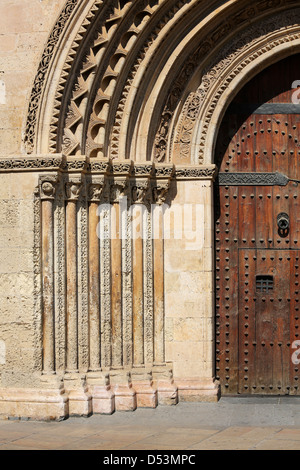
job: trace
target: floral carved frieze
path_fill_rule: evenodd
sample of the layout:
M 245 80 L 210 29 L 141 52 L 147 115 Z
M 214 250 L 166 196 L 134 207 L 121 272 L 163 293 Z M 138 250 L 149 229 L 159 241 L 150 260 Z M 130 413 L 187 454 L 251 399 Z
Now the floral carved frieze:
M 131 162 L 114 162 L 108 160 L 88 162 L 85 157 L 67 162 L 65 158 L 61 158 L 59 167 L 54 164 L 52 168 L 47 165 L 47 170 L 53 170 L 52 174 L 39 177 L 39 196 L 44 199 L 54 199 L 56 194 L 56 187 L 59 181 L 63 186 L 63 190 L 59 192 L 60 196 L 69 201 L 77 201 L 83 198 L 91 202 L 118 203 L 122 197 L 126 197 L 130 203 L 156 203 L 161 204 L 165 201 L 171 182 L 176 180 L 209 179 L 214 180 L 217 174 L 216 165 L 200 166 L 176 166 L 172 164 L 137 163 Z M 19 170 L 23 169 L 22 163 Z M 13 171 L 17 171 L 15 165 Z
M 10 158 L 0 157 L 0 172 L 11 171 L 33 171 L 56 170 L 60 169 L 62 165 L 63 159 L 62 155 L 50 155 L 52 156 L 30 157 L 25 156 L 20 157 Z

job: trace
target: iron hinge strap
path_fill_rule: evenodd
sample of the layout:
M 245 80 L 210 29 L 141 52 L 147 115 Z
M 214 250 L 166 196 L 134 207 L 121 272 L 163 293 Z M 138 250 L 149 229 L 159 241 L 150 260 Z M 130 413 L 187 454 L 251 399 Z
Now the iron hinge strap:
M 236 172 L 232 173 L 228 172 L 222 172 L 218 174 L 217 181 L 220 186 L 286 186 L 290 181 L 300 183 L 300 180 L 290 178 L 285 175 L 278 172 L 272 173 L 264 173 Z

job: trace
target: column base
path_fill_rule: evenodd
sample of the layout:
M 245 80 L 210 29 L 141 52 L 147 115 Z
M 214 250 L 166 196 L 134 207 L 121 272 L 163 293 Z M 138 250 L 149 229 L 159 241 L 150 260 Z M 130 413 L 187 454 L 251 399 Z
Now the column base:
M 213 379 L 190 379 L 182 379 L 174 380 L 178 388 L 178 397 L 179 401 L 184 402 L 217 402 L 220 397 L 220 390 L 219 383 Z
M 146 382 L 139 382 L 133 383 L 133 386 L 136 393 L 136 398 L 137 408 L 141 407 L 142 408 L 156 408 L 158 403 L 157 394 L 157 390 L 151 385 L 153 384 L 148 381 Z
M 178 389 L 173 380 L 163 380 L 157 382 L 158 404 L 160 405 L 169 406 L 173 406 L 177 404 L 178 402 Z
M 115 409 L 115 397 L 108 380 L 104 385 L 100 385 L 96 384 L 90 386 L 90 392 L 92 396 L 93 413 L 98 414 L 110 415 L 114 413 Z
M 33 389 L 5 388 L 0 388 L 0 419 L 28 419 L 46 421 L 55 420 L 60 421 L 72 416 L 83 416 L 87 417 L 93 414 L 101 414 L 110 415 L 116 411 L 133 411 L 137 408 L 154 408 L 158 405 L 165 405 L 170 406 L 175 405 L 179 402 L 217 402 L 220 397 L 220 390 L 219 383 L 213 379 L 179 379 L 167 378 L 160 380 L 146 380 L 134 381 L 133 385 L 129 379 L 126 383 L 119 381 L 119 376 L 113 385 L 110 385 L 109 380 L 102 378 L 96 380 L 87 387 L 85 376 L 78 374 L 67 374 L 64 378 L 64 384 L 55 377 L 51 378 L 47 377 L 41 379 L 41 387 Z
M 131 384 L 124 384 L 119 385 L 115 385 L 113 389 L 115 397 L 115 410 L 118 411 L 134 411 L 137 407 L 136 393 Z
M 64 389 L 22 389 L 10 388 L 8 389 L 0 389 L 0 417 L 3 419 L 28 419 L 46 421 L 60 421 L 69 417 L 69 401 Z
M 92 397 L 88 390 L 86 379 L 84 375 L 70 373 L 65 375 L 64 380 L 65 389 L 67 393 L 69 401 L 69 416 L 82 416 L 87 417 L 91 415 L 93 411 L 92 408 Z

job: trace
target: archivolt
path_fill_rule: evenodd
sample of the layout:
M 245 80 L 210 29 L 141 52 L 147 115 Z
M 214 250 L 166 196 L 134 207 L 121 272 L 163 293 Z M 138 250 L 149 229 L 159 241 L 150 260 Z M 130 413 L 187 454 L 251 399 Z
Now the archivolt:
M 47 45 L 35 82 L 28 114 L 25 141 L 28 152 L 47 153 L 62 152 L 66 155 L 86 155 L 90 157 L 140 160 L 173 161 L 184 164 L 202 162 L 212 157 L 204 155 L 209 147 L 212 152 L 214 130 L 227 104 L 243 83 L 251 78 L 265 62 L 275 61 L 277 55 L 291 54 L 291 45 L 297 47 L 299 41 L 295 13 L 282 12 L 300 4 L 295 0 L 255 0 L 250 4 L 244 0 L 214 0 L 208 7 L 206 0 L 81 0 L 68 0 Z

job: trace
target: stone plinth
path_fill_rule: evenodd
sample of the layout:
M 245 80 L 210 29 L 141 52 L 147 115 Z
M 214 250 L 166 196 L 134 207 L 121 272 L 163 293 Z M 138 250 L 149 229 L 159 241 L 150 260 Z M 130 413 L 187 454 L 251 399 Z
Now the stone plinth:
M 85 376 L 81 376 L 78 374 L 66 374 L 64 381 L 65 385 L 65 389 L 68 395 L 69 401 L 69 416 L 90 416 L 92 413 L 92 397 L 88 390 L 87 384 L 86 383 Z
M 0 417 L 8 419 L 9 418 L 13 418 L 39 420 L 55 420 L 59 421 L 69 417 L 69 404 L 67 395 L 64 389 L 51 390 L 47 389 L 24 389 L 10 388 L 8 389 L 0 389 Z
M 176 380 L 176 384 L 178 388 L 178 397 L 179 401 L 186 402 L 217 402 L 219 399 L 219 383 L 211 379 L 196 379 L 181 379 Z

